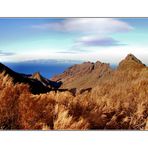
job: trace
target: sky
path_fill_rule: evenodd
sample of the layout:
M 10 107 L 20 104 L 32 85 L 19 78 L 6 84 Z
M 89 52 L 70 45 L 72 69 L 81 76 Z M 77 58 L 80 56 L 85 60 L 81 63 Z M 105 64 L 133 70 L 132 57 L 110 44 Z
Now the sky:
M 17 62 L 35 60 L 41 61 L 42 60 L 50 60 L 50 59 L 67 61 L 71 60 L 90 61 L 97 61 L 97 60 L 108 63 L 117 64 L 130 53 L 134 54 L 138 58 L 144 63 L 148 65 L 148 18 L 0 18 L 0 62 Z

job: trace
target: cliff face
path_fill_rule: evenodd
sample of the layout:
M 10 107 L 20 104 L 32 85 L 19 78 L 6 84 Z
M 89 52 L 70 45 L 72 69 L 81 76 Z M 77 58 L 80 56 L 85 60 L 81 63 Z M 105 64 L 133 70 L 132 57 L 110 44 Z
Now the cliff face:
M 62 88 L 87 88 L 95 86 L 97 83 L 97 81 L 105 75 L 111 72 L 112 71 L 108 64 L 102 63 L 98 61 L 95 63 L 87 62 L 83 62 L 85 63 L 75 65 L 69 68 L 63 73 L 59 75 L 53 77 L 51 80 L 55 81 L 59 81 L 59 80 L 63 82 Z

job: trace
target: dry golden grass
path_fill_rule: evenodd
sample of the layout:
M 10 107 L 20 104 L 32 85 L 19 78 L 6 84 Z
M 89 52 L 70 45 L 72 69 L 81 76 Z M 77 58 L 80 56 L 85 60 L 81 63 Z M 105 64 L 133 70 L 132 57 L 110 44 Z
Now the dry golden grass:
M 23 92 L 23 94 L 28 93 L 28 86 L 20 84 L 14 86 L 10 80 L 8 83 L 10 85 L 5 86 L 5 85 L 3 86 L 1 82 L 0 93 L 0 129 L 19 129 L 20 127 L 19 123 L 18 125 L 19 116 L 18 112 L 19 108 L 18 109 L 19 99 L 20 96 Z
M 85 92 L 81 94 L 74 96 L 68 91 L 64 92 L 51 92 L 46 94 L 34 95 L 30 93 L 27 85 L 18 84 L 14 85 L 11 80 L 7 80 L 7 85 L 3 83 L 4 79 L 6 81 L 7 77 L 0 81 L 0 129 L 26 129 L 33 130 L 31 129 L 39 130 L 37 129 L 48 130 L 77 130 L 100 129 L 129 129 L 148 130 L 148 72 L 147 67 L 139 71 L 117 71 L 113 73 L 110 77 L 106 77 L 98 83 L 98 86 L 94 88 L 89 92 Z

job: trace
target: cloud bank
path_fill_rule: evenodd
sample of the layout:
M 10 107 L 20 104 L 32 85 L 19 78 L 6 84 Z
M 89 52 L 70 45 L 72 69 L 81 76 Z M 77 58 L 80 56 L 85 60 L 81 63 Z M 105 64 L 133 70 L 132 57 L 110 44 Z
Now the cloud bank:
M 131 25 L 118 19 L 112 18 L 71 18 L 58 22 L 52 22 L 44 24 L 37 25 L 31 26 L 34 28 L 40 29 L 44 29 L 61 32 L 74 33 L 79 33 L 80 37 L 79 39 L 76 39 L 75 44 L 73 46 L 80 48 L 83 46 L 107 46 L 116 46 L 125 45 L 114 39 L 110 37 L 112 35 L 110 34 L 119 33 L 123 33 L 128 32 L 134 29 Z

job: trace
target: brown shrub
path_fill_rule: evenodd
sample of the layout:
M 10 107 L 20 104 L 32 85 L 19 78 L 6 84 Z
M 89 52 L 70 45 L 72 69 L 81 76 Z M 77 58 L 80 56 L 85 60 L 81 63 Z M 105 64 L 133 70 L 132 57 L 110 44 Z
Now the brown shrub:
M 134 129 L 143 130 L 148 129 L 148 79 L 147 72 L 145 69 L 138 73 L 138 71 L 132 72 L 117 71 L 109 77 L 105 77 L 105 79 L 100 81 L 96 87 L 89 91 L 86 91 L 81 94 L 71 95 L 73 94 L 67 91 L 63 92 L 56 91 L 58 92 L 53 91 L 46 94 L 34 95 L 30 93 L 27 85 L 18 84 L 14 85 L 9 79 L 5 78 L 5 81 L 10 82 L 6 84 L 0 79 L 0 129 L 34 129 L 53 130 L 51 129 L 60 130 L 72 130 L 103 129 Z
M 23 93 L 27 92 L 28 88 L 26 85 L 20 85 L 22 84 L 14 86 L 12 86 L 14 85 L 10 83 L 10 85 L 6 87 L 3 88 L 0 92 L 0 128 L 3 129 L 19 129 L 18 118 L 18 99 L 21 93 Z
M 54 100 L 49 98 L 45 95 L 35 96 L 36 95 L 26 94 L 22 94 L 19 99 L 19 121 L 21 122 L 19 122 L 22 129 L 41 129 L 46 126 L 47 127 L 50 129 L 53 129 L 53 119 L 54 115 L 53 114 L 53 110 L 55 103 L 55 101 Z

